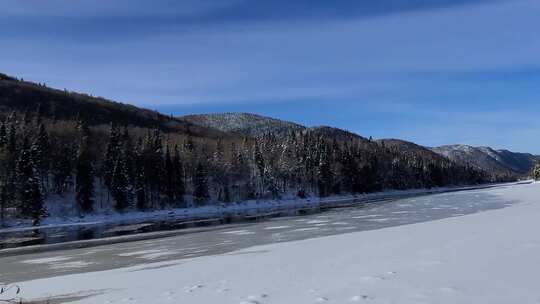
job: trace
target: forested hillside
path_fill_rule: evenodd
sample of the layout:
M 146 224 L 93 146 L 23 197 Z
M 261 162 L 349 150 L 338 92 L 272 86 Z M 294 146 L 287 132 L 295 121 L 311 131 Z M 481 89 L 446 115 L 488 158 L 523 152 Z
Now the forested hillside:
M 518 153 L 505 150 L 497 150 L 487 147 L 476 147 L 465 145 L 448 145 L 439 147 L 432 148 L 433 151 L 450 159 L 456 162 L 464 164 L 470 164 L 482 170 L 499 174 L 500 175 L 528 176 L 534 166 L 540 159 L 540 157 L 529 153 Z
M 459 164 L 417 145 L 395 141 L 376 142 L 342 130 L 327 127 L 307 128 L 290 123 L 275 130 L 278 120 L 272 120 L 272 127 L 249 126 L 250 130 L 262 128 L 265 132 L 225 132 L 228 128 L 214 129 L 194 118 L 188 121 L 86 95 L 51 89 L 41 85 L 21 81 L 2 75 L 0 82 L 0 212 L 2 223 L 12 218 L 32 218 L 35 224 L 53 211 L 82 216 L 96 211 L 111 210 L 119 212 L 173 208 L 256 199 L 278 198 L 285 195 L 302 197 L 352 193 L 364 193 L 389 189 L 402 189 L 483 183 L 500 180 L 501 177 L 467 165 Z M 55 209 L 59 203 L 73 207 L 66 209 Z
M 90 126 L 114 123 L 118 125 L 123 125 L 144 128 L 151 128 L 158 127 L 168 132 L 189 133 L 195 136 L 201 136 L 215 138 L 227 135 L 215 129 L 191 124 L 185 120 L 163 115 L 157 112 L 92 96 L 87 94 L 82 94 L 65 90 L 59 90 L 47 87 L 43 84 L 21 81 L 0 73 L 0 112 L 5 116 L 13 111 L 21 113 L 36 111 L 42 116 L 55 121 L 72 121 L 82 117 Z

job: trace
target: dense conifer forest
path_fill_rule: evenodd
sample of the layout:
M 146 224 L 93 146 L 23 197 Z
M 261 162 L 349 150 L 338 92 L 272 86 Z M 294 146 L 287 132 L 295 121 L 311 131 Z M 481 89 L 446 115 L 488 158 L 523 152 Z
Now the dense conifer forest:
M 426 188 L 453 185 L 476 184 L 511 179 L 506 176 L 497 176 L 470 166 L 455 163 L 427 149 L 413 144 L 395 140 L 376 141 L 334 128 L 292 129 L 273 133 L 271 129 L 253 136 L 217 130 L 158 113 L 66 91 L 61 91 L 3 76 L 0 82 L 0 214 L 2 223 L 9 218 L 29 218 L 36 224 L 50 213 L 47 207 L 59 200 L 68 201 L 79 216 L 108 208 L 120 212 L 190 207 L 216 203 L 227 204 L 233 202 L 256 199 L 277 199 L 284 196 L 300 197 L 366 193 L 388 189 Z

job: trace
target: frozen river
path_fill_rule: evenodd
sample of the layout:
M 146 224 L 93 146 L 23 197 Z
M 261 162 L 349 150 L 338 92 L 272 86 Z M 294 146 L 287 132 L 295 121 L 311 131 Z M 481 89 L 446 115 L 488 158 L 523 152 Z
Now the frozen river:
M 199 256 L 221 254 L 258 245 L 306 239 L 352 232 L 371 230 L 460 216 L 493 209 L 503 208 L 515 203 L 490 194 L 491 189 L 484 189 L 423 196 L 390 201 L 364 204 L 356 207 L 336 209 L 322 213 L 302 216 L 276 218 L 264 221 L 231 226 L 224 225 L 218 229 L 165 238 L 101 246 L 92 248 L 65 250 L 5 257 L 0 258 L 0 283 L 9 283 L 66 274 L 103 270 L 159 262 L 181 263 L 180 260 Z

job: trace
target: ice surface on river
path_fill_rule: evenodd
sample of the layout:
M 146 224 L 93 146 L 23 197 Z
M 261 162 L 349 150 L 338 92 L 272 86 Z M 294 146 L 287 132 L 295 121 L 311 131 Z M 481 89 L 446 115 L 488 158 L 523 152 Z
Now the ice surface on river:
M 90 270 L 101 270 L 139 264 L 148 261 L 164 261 L 223 253 L 253 246 L 333 235 L 358 231 L 363 231 L 414 223 L 428 221 L 474 213 L 485 210 L 501 208 L 510 205 L 512 201 L 502 199 L 488 190 L 474 190 L 476 191 L 457 192 L 404 199 L 395 201 L 371 203 L 356 207 L 332 210 L 321 214 L 315 214 L 298 217 L 276 218 L 266 221 L 242 225 L 231 229 L 224 228 L 224 230 L 195 233 L 168 238 L 102 246 L 93 248 L 29 255 L 27 260 L 52 258 L 52 263 L 23 264 L 15 257 L 1 259 L 5 272 L 0 273 L 0 281 L 7 281 L 46 276 L 56 273 L 60 270 L 64 273 L 75 273 Z M 75 261 L 82 260 L 88 264 L 73 264 L 71 268 L 67 266 L 62 269 L 53 260 L 59 256 L 68 257 Z

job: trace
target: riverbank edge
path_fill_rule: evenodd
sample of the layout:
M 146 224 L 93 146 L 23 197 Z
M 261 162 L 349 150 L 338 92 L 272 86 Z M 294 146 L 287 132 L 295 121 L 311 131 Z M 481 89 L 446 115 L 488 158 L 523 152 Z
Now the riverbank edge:
M 280 210 L 274 210 L 270 213 L 266 212 L 250 214 L 247 213 L 243 215 L 244 223 L 223 223 L 225 218 L 208 217 L 208 218 L 198 218 L 199 221 L 211 221 L 215 224 L 211 227 L 207 227 L 187 228 L 175 230 L 149 232 L 127 235 L 66 242 L 51 244 L 34 245 L 3 249 L 0 250 L 0 258 L 10 256 L 65 250 L 87 248 L 113 244 L 123 243 L 147 240 L 170 237 L 201 232 L 214 231 L 244 226 L 249 223 L 248 219 L 259 219 L 273 217 L 279 217 L 281 212 L 286 216 L 297 214 L 303 214 L 298 211 L 310 210 L 313 213 L 332 209 L 352 207 L 364 204 L 397 200 L 406 198 L 447 193 L 478 190 L 517 184 L 529 183 L 529 181 L 525 182 L 498 184 L 489 184 L 461 187 L 450 187 L 440 188 L 382 192 L 364 195 L 354 196 L 335 197 L 331 199 L 320 199 L 312 202 L 308 201 L 304 206 Z M 142 219 L 138 219 L 130 224 L 137 224 Z M 77 223 L 72 226 L 77 226 L 84 225 L 84 223 Z M 147 218 L 146 222 L 151 221 L 153 218 Z

